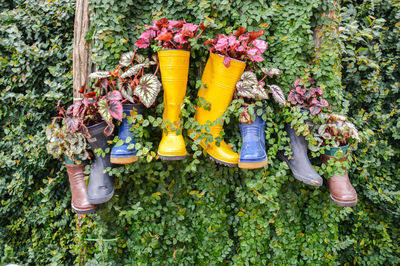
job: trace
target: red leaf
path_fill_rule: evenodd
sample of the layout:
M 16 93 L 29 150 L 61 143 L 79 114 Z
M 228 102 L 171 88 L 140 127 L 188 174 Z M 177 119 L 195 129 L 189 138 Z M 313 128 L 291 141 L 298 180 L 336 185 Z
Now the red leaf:
M 122 96 L 119 90 L 114 90 L 109 92 L 108 91 L 107 98 L 109 100 L 114 100 L 118 101 L 122 100 Z
M 199 26 L 200 30 L 202 30 L 202 31 L 206 29 L 207 28 L 204 24 L 204 22 L 202 22 Z
M 311 108 L 310 106 L 310 111 L 312 115 L 316 115 L 321 112 L 321 107 L 317 106 L 312 106 Z
M 123 112 L 123 108 L 121 102 L 114 100 L 112 100 L 109 102 L 108 109 L 112 117 L 116 119 L 121 121 L 122 120 Z
M 234 35 L 235 37 L 239 37 L 240 36 L 246 32 L 246 29 L 244 27 L 240 27 L 235 33 Z
M 297 93 L 303 96 L 305 92 L 304 92 L 303 88 L 305 88 L 301 86 L 297 86 L 295 89 Z
M 81 86 L 80 90 L 77 92 L 81 93 L 84 93 L 85 89 L 85 85 Z
M 154 39 L 157 40 L 165 41 L 169 41 L 171 40 L 173 36 L 171 32 L 166 32 L 166 33 Z
M 75 101 L 73 105 L 73 116 L 75 116 L 79 113 L 80 109 L 81 108 L 83 104 L 82 100 L 78 100 L 80 101 Z
M 214 39 L 210 39 L 212 40 L 208 40 L 204 42 L 204 45 L 213 45 L 214 43 Z
M 161 19 L 155 23 L 156 26 L 160 28 L 166 24 L 168 24 L 168 19 L 164 18 Z
M 78 118 L 74 118 L 66 117 L 66 125 L 69 131 L 72 133 L 76 132 L 78 129 L 80 124 L 80 120 Z
M 249 32 L 249 43 L 250 43 L 264 34 L 264 30 L 259 30 L 261 31 L 257 31 Z
M 327 100 L 323 99 L 321 99 L 319 103 L 321 107 L 325 107 L 329 106 L 329 104 Z
M 295 83 L 294 81 L 294 85 L 296 88 L 301 80 L 301 78 L 297 78 L 299 79 L 296 79 Z
M 92 98 L 96 96 L 96 93 L 97 92 L 93 91 L 88 93 L 84 96 L 87 98 Z
M 294 97 L 297 102 L 297 103 L 302 104 L 304 103 L 304 101 L 302 97 L 300 96 L 302 95 L 296 94 Z
M 227 56 L 225 56 L 223 62 L 223 63 L 227 69 L 230 65 L 230 62 L 231 58 Z

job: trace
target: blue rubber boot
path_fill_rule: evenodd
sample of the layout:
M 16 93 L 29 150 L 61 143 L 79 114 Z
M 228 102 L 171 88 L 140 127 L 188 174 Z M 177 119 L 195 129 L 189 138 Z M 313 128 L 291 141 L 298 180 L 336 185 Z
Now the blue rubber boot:
M 123 145 L 118 146 L 114 146 L 111 151 L 111 156 L 110 161 L 114 164 L 129 164 L 134 162 L 138 159 L 136 155 L 137 152 L 135 148 L 128 149 L 129 144 L 135 144 L 135 140 L 130 131 L 130 129 L 133 124 L 129 124 L 128 120 L 128 116 L 131 116 L 132 111 L 139 113 L 141 113 L 144 107 L 140 104 L 123 104 L 123 112 L 127 115 L 122 120 L 119 130 L 118 136 L 120 140 L 124 141 Z M 131 141 L 127 144 L 126 139 L 130 137 Z
M 240 168 L 248 169 L 252 169 L 261 168 L 268 164 L 268 160 L 267 155 L 265 149 L 265 122 L 260 116 L 256 116 L 256 119 L 250 124 L 240 123 L 240 127 L 243 144 L 240 152 L 240 156 L 238 166 Z

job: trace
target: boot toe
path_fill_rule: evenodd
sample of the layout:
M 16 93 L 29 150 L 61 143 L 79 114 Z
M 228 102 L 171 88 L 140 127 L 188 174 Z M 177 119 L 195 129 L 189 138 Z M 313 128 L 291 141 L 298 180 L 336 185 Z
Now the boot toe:
M 301 181 L 306 184 L 313 186 L 322 186 L 323 182 L 323 180 L 321 176 L 312 168 L 310 169 L 302 169 L 304 170 L 300 172 L 292 169 L 293 174 L 295 178 Z
M 235 152 L 223 141 L 222 141 L 218 147 L 215 143 L 215 142 L 208 145 L 206 149 L 207 152 L 210 157 L 214 158 L 217 162 L 221 162 L 225 165 L 233 167 L 237 166 L 239 159 L 239 154 Z
M 163 136 L 158 148 L 158 154 L 161 156 L 186 156 L 187 152 L 185 147 L 185 143 L 182 135 L 170 134 Z
M 127 157 L 136 156 L 136 151 L 135 149 L 131 150 L 130 151 L 127 147 L 127 145 L 122 145 L 117 147 L 115 146 L 113 147 L 111 151 L 111 157 Z

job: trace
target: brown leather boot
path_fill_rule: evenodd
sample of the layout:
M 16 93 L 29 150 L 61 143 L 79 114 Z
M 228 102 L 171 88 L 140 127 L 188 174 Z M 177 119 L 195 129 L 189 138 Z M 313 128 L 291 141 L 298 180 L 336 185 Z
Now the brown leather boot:
M 335 174 L 331 177 L 327 179 L 330 190 L 330 196 L 332 201 L 337 205 L 341 207 L 354 207 L 357 203 L 357 193 L 352 185 L 349 180 L 348 172 L 346 168 L 344 175 L 337 175 Z M 328 161 L 335 156 L 325 155 L 322 155 L 322 160 L 324 164 L 328 164 Z M 344 161 L 348 156 L 347 154 L 344 158 L 340 159 L 334 159 L 340 161 Z
M 91 204 L 88 200 L 87 193 L 87 186 L 86 182 L 84 178 L 84 172 L 85 164 L 71 164 L 65 163 L 67 169 L 72 197 L 71 206 L 74 211 L 79 214 L 86 214 L 95 212 L 97 208 L 96 205 Z

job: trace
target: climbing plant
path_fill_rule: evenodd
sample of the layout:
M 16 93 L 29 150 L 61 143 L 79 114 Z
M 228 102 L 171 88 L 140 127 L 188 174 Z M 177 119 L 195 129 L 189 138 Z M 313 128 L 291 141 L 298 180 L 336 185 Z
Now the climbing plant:
M 269 161 L 268 167 L 256 170 L 221 167 L 205 157 L 200 147 L 188 137 L 187 131 L 193 123 L 194 109 L 203 69 L 209 53 L 200 43 L 192 47 L 188 88 L 182 113 L 184 124 L 183 132 L 189 155 L 183 162 L 158 161 L 156 153 L 162 132 L 162 92 L 157 99 L 156 106 L 139 115 L 134 133 L 140 158 L 137 163 L 109 170 L 115 175 L 116 194 L 109 203 L 101 205 L 97 213 L 80 217 L 73 214 L 70 208 L 70 195 L 64 167 L 46 154 L 44 128 L 56 113 L 55 105 L 58 99 L 67 104 L 72 100 L 72 78 L 71 65 L 74 1 L 43 1 L 14 1 L 14 7 L 3 8 L 0 14 L 1 27 L 0 36 L 0 148 L 0 195 L 0 261 L 33 264 L 118 264 L 187 265 L 232 264 L 236 265 L 297 264 L 399 264 L 399 210 L 400 148 L 399 95 L 400 5 L 396 0 L 360 1 L 243 1 L 239 0 L 167 1 L 91 1 L 91 27 L 86 39 L 92 42 L 92 58 L 98 70 L 114 69 L 122 53 L 130 51 L 145 25 L 163 17 L 197 23 L 207 20 L 214 22 L 204 33 L 204 38 L 213 38 L 218 33 L 230 34 L 242 25 L 249 30 L 266 30 L 263 37 L 269 44 L 262 66 L 279 68 L 282 74 L 268 81 L 280 86 L 287 96 L 296 78 L 310 76 L 317 80 L 333 111 L 346 113 L 361 131 L 363 142 L 353 149 L 349 174 L 359 196 L 359 204 L 353 208 L 340 208 L 330 202 L 328 189 L 309 187 L 294 179 L 287 165 L 276 158 L 278 150 L 289 150 L 284 125 L 291 122 L 301 133 L 307 133 L 303 115 L 271 101 L 266 102 L 263 118 L 266 122 L 266 139 Z M 237 151 L 241 149 L 241 140 L 238 125 L 241 103 L 236 99 L 225 113 L 224 139 Z M 326 170 L 320 167 L 319 152 L 310 154 L 315 168 L 324 176 Z

